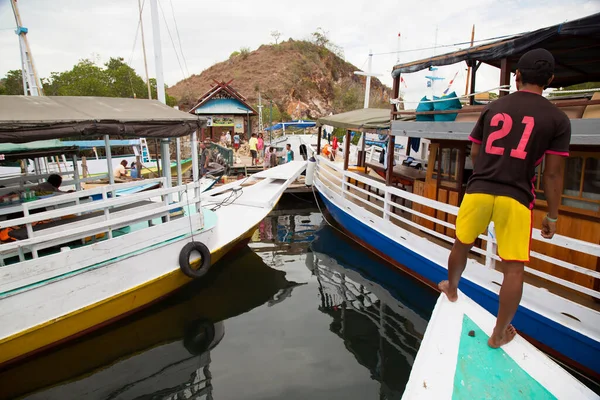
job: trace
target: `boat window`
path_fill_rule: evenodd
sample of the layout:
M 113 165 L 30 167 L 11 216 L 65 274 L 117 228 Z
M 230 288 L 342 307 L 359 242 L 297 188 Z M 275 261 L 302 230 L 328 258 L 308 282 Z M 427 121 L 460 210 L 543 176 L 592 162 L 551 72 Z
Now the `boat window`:
M 561 204 L 564 206 L 574 208 L 595 212 L 600 212 L 600 159 L 597 154 L 584 153 L 580 152 L 572 152 L 565 162 L 563 192 Z M 545 200 L 543 189 L 543 163 L 536 169 L 536 176 L 537 180 L 535 184 L 536 190 L 536 195 L 539 200 Z
M 440 147 L 439 151 L 438 151 L 434 168 L 433 178 L 437 179 L 438 171 L 439 168 L 440 178 L 443 181 L 456 182 L 458 179 L 458 171 L 459 159 L 458 161 L 459 154 L 459 150 L 455 148 L 445 147 Z M 440 164 L 440 154 L 441 156 L 441 167 Z

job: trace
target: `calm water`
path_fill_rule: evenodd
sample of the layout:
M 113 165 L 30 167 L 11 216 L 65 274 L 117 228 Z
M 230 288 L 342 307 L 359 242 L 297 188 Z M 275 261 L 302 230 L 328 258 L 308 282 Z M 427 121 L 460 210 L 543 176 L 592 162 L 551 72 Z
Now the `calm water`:
M 284 204 L 264 220 L 249 245 L 221 262 L 201 281 L 195 282 L 161 303 L 133 316 L 0 374 L 0 398 L 23 397 L 30 399 L 396 399 L 400 399 L 436 299 L 434 292 L 387 266 L 325 225 L 318 210 L 297 200 L 294 207 Z

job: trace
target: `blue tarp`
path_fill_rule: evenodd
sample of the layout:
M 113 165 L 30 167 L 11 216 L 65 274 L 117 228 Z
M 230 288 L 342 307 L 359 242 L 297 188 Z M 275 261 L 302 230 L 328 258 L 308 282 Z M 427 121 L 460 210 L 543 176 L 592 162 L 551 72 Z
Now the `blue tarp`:
M 317 126 L 315 121 L 307 121 L 297 120 L 295 121 L 285 122 L 274 125 L 271 127 L 265 128 L 266 131 L 287 129 L 290 128 L 308 128 Z
M 94 147 L 105 147 L 105 140 L 86 140 L 84 141 L 61 141 L 60 143 L 64 146 L 76 146 L 82 149 L 90 149 Z M 134 139 L 130 140 L 110 140 L 110 147 L 119 146 L 137 146 L 141 143 L 139 139 Z

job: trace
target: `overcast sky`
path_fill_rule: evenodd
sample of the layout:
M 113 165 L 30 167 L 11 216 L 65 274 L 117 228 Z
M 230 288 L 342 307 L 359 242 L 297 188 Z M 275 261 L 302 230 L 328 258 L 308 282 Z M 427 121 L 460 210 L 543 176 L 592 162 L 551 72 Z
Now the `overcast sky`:
M 600 0 L 548 0 L 544 1 L 508 0 L 413 1 L 383 0 L 314 0 L 292 1 L 252 0 L 159 0 L 166 22 L 159 8 L 159 14 L 166 83 L 171 86 L 189 74 L 198 74 L 213 64 L 227 59 L 232 52 L 243 47 L 255 49 L 262 44 L 272 42 L 271 31 L 277 30 L 282 33 L 281 39 L 305 39 L 320 26 L 328 32 L 331 41 L 344 48 L 345 58 L 359 68 L 366 69 L 369 49 L 373 50 L 373 72 L 382 74 L 382 81 L 391 86 L 390 72 L 398 58 L 397 54 L 377 54 L 395 52 L 398 46 L 398 32 L 402 35 L 401 47 L 403 51 L 469 41 L 472 23 L 476 25 L 476 40 L 533 30 L 600 12 Z M 134 49 L 138 18 L 138 0 L 18 0 L 23 24 L 29 31 L 28 37 L 40 77 L 47 77 L 51 72 L 69 70 L 80 58 L 94 58 L 102 64 L 111 57 L 124 57 L 144 77 L 140 37 Z M 20 66 L 18 39 L 14 32 L 15 24 L 9 0 L 0 0 L 0 76 Z M 442 91 L 451 78 L 458 72 L 453 88 L 460 94 L 464 93 L 466 72 L 463 64 L 441 68 L 437 75 L 447 78 L 439 85 Z M 403 89 L 411 101 L 428 93 L 423 73 L 404 76 L 408 87 Z M 150 0 L 144 0 L 144 26 L 149 63 L 150 75 L 154 76 L 154 68 L 150 5 Z M 499 72 L 490 66 L 479 74 L 477 84 L 478 92 L 498 86 Z M 167 24 L 179 53 L 174 17 L 177 23 L 187 70 L 180 68 L 167 28 Z M 400 53 L 400 61 L 410 61 L 433 55 L 434 49 Z M 435 49 L 436 54 L 457 49 L 456 47 Z

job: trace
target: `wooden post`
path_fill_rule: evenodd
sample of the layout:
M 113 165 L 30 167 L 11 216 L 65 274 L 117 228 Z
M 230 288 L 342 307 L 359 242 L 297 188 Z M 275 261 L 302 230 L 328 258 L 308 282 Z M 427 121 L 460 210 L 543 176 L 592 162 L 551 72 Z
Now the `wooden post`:
M 87 160 L 86 156 L 82 156 L 82 172 L 83 178 L 87 178 L 89 175 L 89 171 L 87 165 Z
M 393 172 L 394 148 L 395 148 L 395 136 L 391 135 L 388 136 L 387 153 L 387 158 L 386 162 L 387 166 L 386 173 L 386 185 L 391 186 L 392 182 Z
M 481 63 L 480 61 L 472 61 L 471 80 L 471 84 L 470 82 L 471 87 L 470 92 L 471 94 L 475 93 L 476 89 L 475 90 L 476 80 L 476 73 Z M 475 97 L 471 96 L 469 99 L 469 105 L 473 105 L 475 101 Z
M 503 60 L 502 58 L 500 65 L 501 67 L 500 86 L 509 85 L 510 85 L 510 80 L 511 76 L 510 75 L 511 73 L 510 62 L 508 58 L 504 58 Z M 499 95 L 500 98 L 509 94 L 509 92 L 502 90 L 500 90 Z
M 361 167 L 365 167 L 366 164 L 365 159 L 366 159 L 365 148 L 366 134 L 365 132 L 361 132 L 362 138 L 361 136 L 362 142 L 361 149 L 359 153 L 360 155 L 358 162 L 358 165 Z
M 348 168 L 349 163 L 350 143 L 350 130 L 346 130 L 346 133 L 344 141 L 344 168 L 342 169 L 347 170 Z
M 320 155 L 321 151 L 321 142 L 322 130 L 322 126 L 319 126 L 318 129 L 317 147 L 317 156 Z
M 470 63 L 467 63 L 468 67 L 467 72 L 465 92 L 465 96 L 469 94 L 469 83 L 470 77 L 471 67 Z M 475 27 L 475 26 L 473 23 L 472 30 L 471 38 L 471 42 L 470 46 L 472 47 L 474 43 Z

